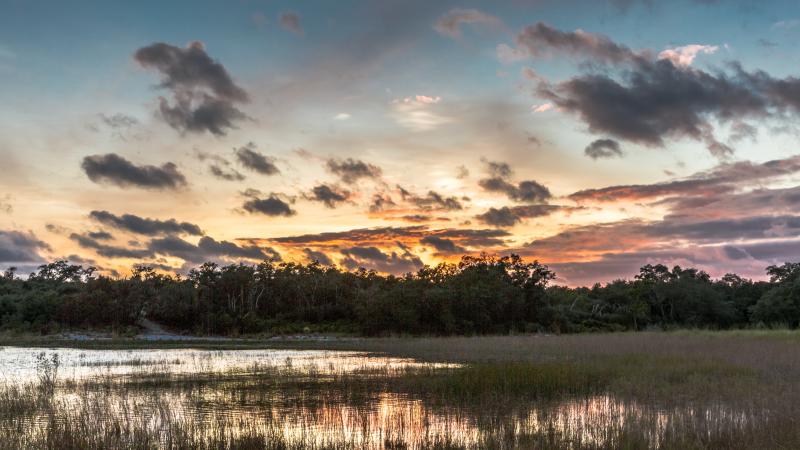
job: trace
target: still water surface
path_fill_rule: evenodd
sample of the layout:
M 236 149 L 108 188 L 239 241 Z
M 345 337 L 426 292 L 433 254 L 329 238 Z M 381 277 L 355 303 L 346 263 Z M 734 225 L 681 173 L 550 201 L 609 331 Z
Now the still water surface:
M 503 405 L 432 402 L 408 393 L 399 393 L 387 385 L 366 393 L 333 384 L 331 389 L 304 388 L 303 381 L 357 374 L 364 377 L 417 367 L 436 369 L 446 366 L 357 352 L 301 350 L 122 350 L 36 349 L 8 347 L 0 349 L 0 384 L 35 383 L 37 379 L 37 354 L 59 355 L 58 379 L 63 383 L 55 395 L 67 410 L 83 411 L 83 418 L 93 409 L 104 409 L 168 434 L 175 423 L 187 424 L 194 434 L 228 434 L 266 432 L 310 443 L 348 442 L 362 448 L 381 448 L 388 442 L 407 442 L 409 448 L 444 437 L 462 444 L 479 446 L 490 437 L 513 446 L 517 437 L 526 434 L 552 434 L 581 445 L 605 445 L 632 420 L 653 447 L 674 426 L 707 418 L 746 421 L 746 417 L 722 417 L 733 413 L 721 406 L 673 409 L 645 406 L 604 395 L 552 402 L 521 401 Z M 162 379 L 170 376 L 170 383 L 142 382 Z M 284 383 L 287 377 L 292 377 L 293 384 Z

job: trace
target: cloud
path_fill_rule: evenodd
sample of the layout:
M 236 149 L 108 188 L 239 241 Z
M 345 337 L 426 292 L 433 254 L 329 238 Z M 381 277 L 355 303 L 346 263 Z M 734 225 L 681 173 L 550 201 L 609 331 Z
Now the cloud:
M 208 131 L 216 135 L 226 135 L 226 129 L 235 128 L 235 122 L 248 118 L 246 115 L 233 106 L 229 101 L 218 99 L 205 94 L 182 93 L 175 94 L 175 106 L 171 105 L 165 98 L 159 98 L 159 110 L 165 121 L 173 128 L 184 131 Z
M 550 199 L 552 195 L 547 187 L 533 180 L 522 181 L 516 184 L 512 184 L 509 180 L 513 173 L 510 167 L 507 163 L 488 161 L 484 161 L 487 166 L 489 177 L 478 181 L 479 186 L 485 190 L 491 192 L 498 192 L 506 194 L 510 199 L 518 202 L 535 203 L 545 202 Z
M 509 237 L 510 233 L 504 230 L 490 229 L 456 229 L 452 228 L 432 229 L 423 225 L 402 227 L 384 227 L 355 229 L 344 231 L 281 237 L 266 240 L 283 246 L 322 247 L 330 247 L 335 248 L 355 246 L 366 246 L 385 247 L 394 246 L 398 242 L 402 242 L 406 245 L 413 246 L 418 245 L 422 238 L 434 236 L 451 240 L 461 246 L 482 249 L 505 246 L 505 238 Z
M 343 266 L 351 270 L 357 269 L 362 267 L 367 268 L 374 269 L 380 272 L 395 274 L 401 274 L 409 272 L 414 272 L 422 268 L 424 264 L 418 256 L 414 255 L 406 248 L 400 245 L 400 252 L 392 251 L 389 253 L 384 253 L 379 249 L 375 247 L 362 247 L 358 246 L 342 249 L 340 253 L 345 257 L 341 262 Z
M 279 17 L 279 22 L 282 27 L 287 30 L 295 34 L 300 36 L 304 35 L 304 31 L 302 27 L 300 22 L 300 18 L 298 14 L 294 12 L 282 12 Z
M 83 159 L 82 168 L 91 181 L 98 183 L 107 183 L 116 185 L 120 187 L 138 187 L 152 189 L 176 189 L 187 184 L 185 177 L 178 170 L 174 163 L 166 163 L 159 167 L 150 165 L 137 166 L 124 158 L 114 153 L 88 156 Z
M 524 52 L 531 57 L 540 57 L 547 56 L 549 52 L 565 54 L 577 57 L 589 57 L 597 61 L 607 63 L 618 63 L 626 61 L 637 60 L 643 56 L 623 45 L 616 44 L 606 36 L 587 32 L 579 29 L 573 32 L 564 32 L 544 23 L 540 22 L 533 25 L 525 26 L 515 39 L 518 51 Z
M 108 258 L 125 258 L 138 259 L 151 258 L 155 255 L 152 250 L 147 248 L 134 248 L 124 247 L 108 244 L 101 243 L 96 239 L 88 235 L 83 235 L 76 233 L 72 233 L 69 238 L 74 241 L 81 247 L 95 251 L 99 255 Z
M 589 144 L 584 150 L 585 155 L 593 159 L 619 157 L 624 155 L 618 142 L 612 139 L 597 139 Z
M 447 197 L 432 190 L 428 191 L 426 195 L 422 196 L 412 193 L 397 185 L 400 192 L 402 200 L 410 203 L 420 209 L 427 211 L 436 210 L 451 211 L 462 210 L 464 207 L 462 203 L 457 197 L 453 196 Z
M 549 103 L 545 103 L 537 105 L 532 106 L 531 109 L 534 113 L 542 113 L 550 110 L 553 108 L 553 104 L 548 102 Z
M 208 236 L 201 238 L 196 246 L 175 236 L 167 236 L 163 238 L 153 239 L 148 245 L 148 249 L 154 253 L 169 256 L 177 257 L 192 264 L 196 264 L 213 260 L 217 258 L 255 260 L 263 260 L 267 259 L 280 260 L 280 255 L 272 248 L 262 248 L 254 245 L 240 246 L 230 241 L 218 241 Z
M 150 236 L 162 234 L 182 234 L 195 235 L 199 236 L 205 234 L 198 225 L 187 222 L 179 222 L 174 219 L 169 219 L 165 221 L 156 219 L 144 218 L 130 214 L 124 214 L 119 216 L 103 210 L 95 210 L 90 212 L 89 217 L 98 222 L 122 230 L 144 235 Z
M 727 72 L 710 73 L 689 67 L 676 58 L 656 59 L 649 51 L 636 52 L 603 36 L 580 32 L 561 32 L 541 23 L 524 29 L 517 39 L 519 45 L 526 47 L 531 55 L 540 56 L 544 48 L 586 58 L 592 62 L 615 63 L 621 71 L 616 77 L 605 70 L 586 73 L 553 85 L 538 78 L 537 95 L 562 110 L 577 116 L 588 125 L 590 131 L 650 146 L 664 147 L 666 138 L 689 138 L 703 142 L 711 153 L 719 159 L 732 155 L 733 149 L 715 138 L 713 123 L 741 122 L 745 119 L 785 118 L 788 113 L 795 115 L 800 111 L 800 97 L 795 94 L 800 88 L 800 79 L 792 77 L 777 79 L 762 71 L 748 73 L 735 63 L 730 64 Z M 684 63 L 689 51 L 684 49 Z
M 280 194 L 272 193 L 266 198 L 260 198 L 260 194 L 256 191 L 246 191 L 245 196 L 251 198 L 243 204 L 243 209 L 250 213 L 258 213 L 274 217 L 281 216 L 288 217 L 296 215 L 296 211 L 291 208 L 289 202 L 285 201 Z
M 256 145 L 252 142 L 251 142 L 234 150 L 236 157 L 241 164 L 249 169 L 264 175 L 274 175 L 280 173 L 280 171 L 275 164 L 275 159 L 262 154 L 256 151 Z
M 743 161 L 732 163 L 721 163 L 711 170 L 694 174 L 686 178 L 651 184 L 610 186 L 602 188 L 581 190 L 569 195 L 570 199 L 579 202 L 585 202 L 590 201 L 601 202 L 642 200 L 673 196 L 710 197 L 724 192 L 728 192 L 750 183 L 773 179 L 800 172 L 800 154 L 783 159 L 771 160 L 760 164 L 747 161 Z
M 549 189 L 537 182 L 532 180 L 519 182 L 516 186 L 501 178 L 495 177 L 479 180 L 478 184 L 484 189 L 491 192 L 500 192 L 504 193 L 511 199 L 515 201 L 531 203 L 545 201 L 552 197 Z
M 392 115 L 398 124 L 417 132 L 428 131 L 433 130 L 443 125 L 453 122 L 452 118 L 442 113 L 441 109 L 438 105 L 441 101 L 441 97 L 436 96 L 417 95 L 413 97 L 407 97 L 400 99 L 394 99 L 391 104 L 392 108 Z
M 576 77 L 550 88 L 540 86 L 539 93 L 554 103 L 563 110 L 578 115 L 589 127 L 590 131 L 606 133 L 625 140 L 651 146 L 664 146 L 665 137 L 677 138 L 686 137 L 705 142 L 711 151 L 722 157 L 730 152 L 714 138 L 710 119 L 725 120 L 749 117 L 767 117 L 765 98 L 745 84 L 721 74 L 714 76 L 701 71 L 679 69 L 670 62 L 662 61 L 640 65 L 628 74 L 628 83 L 622 84 L 604 75 L 589 75 Z
M 10 194 L 6 194 L 4 198 L 0 198 L 0 212 L 7 214 L 11 214 L 13 211 L 13 207 L 11 203 L 11 198 Z
M 658 54 L 658 58 L 670 60 L 675 66 L 682 66 L 687 67 L 691 65 L 698 54 L 713 54 L 718 50 L 718 46 L 695 44 L 690 45 L 682 46 L 671 49 L 666 49 Z
M 327 160 L 326 165 L 327 170 L 341 179 L 341 181 L 347 184 L 353 184 L 362 179 L 379 179 L 382 174 L 382 170 L 378 167 L 360 160 L 356 160 L 349 158 L 343 160 L 332 158 Z
M 336 186 L 332 186 L 324 184 L 320 184 L 312 188 L 311 192 L 303 196 L 309 200 L 322 202 L 329 208 L 334 208 L 339 204 L 348 201 L 351 195 L 349 191 L 340 188 Z
M 373 197 L 369 207 L 369 211 L 373 213 L 377 213 L 385 210 L 391 208 L 398 206 L 389 195 L 385 193 L 374 193 Z
M 568 208 L 558 205 L 538 204 L 536 205 L 529 205 L 509 207 L 505 206 L 500 208 L 491 207 L 485 212 L 476 216 L 477 220 L 488 225 L 498 227 L 512 227 L 526 218 L 534 218 L 547 216 L 557 211 L 566 209 Z
M 436 236 L 426 236 L 421 239 L 419 243 L 427 245 L 435 249 L 438 254 L 443 255 L 463 254 L 467 253 L 467 249 L 458 245 L 453 241 L 449 239 Z
M 403 220 L 407 222 L 421 223 L 430 221 L 434 218 L 430 215 L 418 214 L 413 214 L 411 215 L 405 215 L 398 218 L 398 219 Z
M 776 21 L 772 26 L 772 28 L 779 29 L 788 29 L 795 28 L 800 26 L 800 19 L 785 19 L 787 20 Z
M 333 260 L 325 253 L 321 251 L 317 251 L 310 248 L 304 248 L 303 252 L 306 258 L 310 262 L 318 262 L 323 265 L 330 266 L 334 265 Z
M 497 27 L 502 26 L 502 22 L 498 18 L 475 9 L 461 9 L 457 8 L 449 11 L 445 14 L 435 23 L 434 28 L 439 34 L 452 38 L 461 38 L 461 25 L 466 24 L 483 24 Z
M 234 169 L 225 169 L 215 164 L 209 165 L 209 170 L 212 175 L 220 179 L 228 181 L 241 181 L 245 179 L 244 175 Z
M 206 52 L 203 43 L 193 41 L 185 49 L 164 43 L 155 43 L 137 50 L 133 58 L 144 68 L 158 71 L 162 76 L 160 87 L 170 90 L 173 95 L 173 104 L 163 97 L 159 98 L 159 108 L 162 116 L 169 125 L 180 131 L 208 131 L 216 135 L 224 135 L 227 129 L 234 128 L 237 121 L 248 117 L 234 105 L 249 101 L 249 95 L 234 82 L 223 65 L 213 60 Z
M 692 223 L 680 223 L 673 220 L 649 222 L 633 220 L 576 227 L 550 237 L 533 241 L 525 247 L 513 250 L 524 255 L 542 259 L 559 274 L 559 279 L 573 285 L 585 285 L 632 275 L 643 265 L 649 263 L 661 263 L 693 266 L 702 265 L 719 275 L 733 271 L 741 275 L 761 277 L 766 265 L 792 260 L 800 248 L 800 242 L 796 238 L 800 217 L 754 217 L 732 220 L 697 221 Z M 774 234 L 775 229 L 782 229 L 782 234 Z
M 98 240 L 112 240 L 114 236 L 110 233 L 102 230 L 100 231 L 87 232 L 87 236 L 88 236 L 93 239 Z
M 31 232 L 23 232 L 11 230 L 0 230 L 0 263 L 10 265 L 21 263 L 35 263 L 44 261 L 46 259 L 39 253 L 42 251 L 50 251 L 51 247 L 45 242 L 40 240 Z

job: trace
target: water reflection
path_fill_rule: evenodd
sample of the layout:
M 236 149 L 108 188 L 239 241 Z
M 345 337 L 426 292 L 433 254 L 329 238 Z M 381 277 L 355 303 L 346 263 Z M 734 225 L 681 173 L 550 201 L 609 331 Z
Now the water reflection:
M 528 448 L 552 445 L 574 448 L 617 446 L 631 429 L 636 429 L 636 442 L 645 447 L 657 447 L 670 430 L 702 421 L 747 424 L 751 418 L 720 405 L 697 407 L 667 408 L 621 400 L 604 394 L 556 401 L 523 401 L 467 403 L 436 401 L 398 389 L 381 379 L 416 367 L 434 370 L 445 367 L 354 352 L 271 350 L 206 351 L 202 350 L 127 350 L 123 351 L 55 349 L 63 365 L 60 374 L 62 381 L 48 413 L 34 413 L 24 421 L 31 436 L 44 432 L 52 421 L 108 420 L 109 427 L 118 427 L 120 420 L 131 428 L 139 427 L 158 434 L 161 445 L 168 447 L 178 432 L 191 434 L 195 439 L 258 435 L 277 437 L 309 446 L 345 442 L 347 448 L 426 448 L 431 443 L 449 442 L 468 447 Z M 36 379 L 36 349 L 8 348 L 0 351 L 0 369 L 7 385 L 22 384 Z M 357 380 L 377 379 L 368 389 L 349 384 L 347 376 L 354 374 Z M 53 409 L 65 412 L 54 419 Z M 318 380 L 339 380 L 325 385 Z

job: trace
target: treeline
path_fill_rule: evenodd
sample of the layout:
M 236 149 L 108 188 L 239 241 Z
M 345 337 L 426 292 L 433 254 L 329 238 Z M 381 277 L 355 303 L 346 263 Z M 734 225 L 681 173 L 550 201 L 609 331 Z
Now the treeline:
M 369 335 L 399 334 L 427 334 L 432 335 L 531 332 L 564 333 L 682 327 L 730 328 L 756 326 L 779 326 L 798 327 L 800 323 L 800 263 L 790 263 L 766 268 L 771 281 L 753 281 L 731 274 L 714 281 L 704 271 L 646 264 L 632 280 L 620 280 L 587 288 L 571 288 L 549 285 L 556 275 L 548 267 L 537 262 L 527 262 L 515 255 L 504 257 L 482 255 L 478 257 L 465 256 L 458 264 L 444 263 L 399 277 L 363 270 L 347 271 L 314 263 L 306 264 L 264 262 L 255 266 L 206 263 L 183 276 L 161 274 L 147 266 L 135 266 L 129 278 L 116 279 L 97 274 L 94 268 L 85 268 L 62 261 L 44 265 L 26 278 L 18 278 L 11 269 L 0 278 L 0 329 L 48 333 L 81 328 L 133 331 L 143 317 L 179 332 L 207 335 L 219 334 L 230 335 L 258 333 L 341 332 Z

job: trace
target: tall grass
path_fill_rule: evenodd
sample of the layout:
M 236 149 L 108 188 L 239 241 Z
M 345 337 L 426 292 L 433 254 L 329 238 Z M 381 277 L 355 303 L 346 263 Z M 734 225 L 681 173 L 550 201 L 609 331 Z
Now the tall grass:
M 256 363 L 234 369 L 196 373 L 170 372 L 168 365 L 143 365 L 127 376 L 109 374 L 78 380 L 61 379 L 56 366 L 51 395 L 40 394 L 48 390 L 41 377 L 32 385 L 0 385 L 0 448 L 40 448 L 301 449 L 510 449 L 514 448 L 627 449 L 653 448 L 666 449 L 749 449 L 800 448 L 800 389 L 800 367 L 794 342 L 779 336 L 687 332 L 597 335 L 594 341 L 581 337 L 496 337 L 365 341 L 363 348 L 395 355 L 460 362 L 450 366 L 431 365 L 340 367 L 286 361 L 276 364 Z

